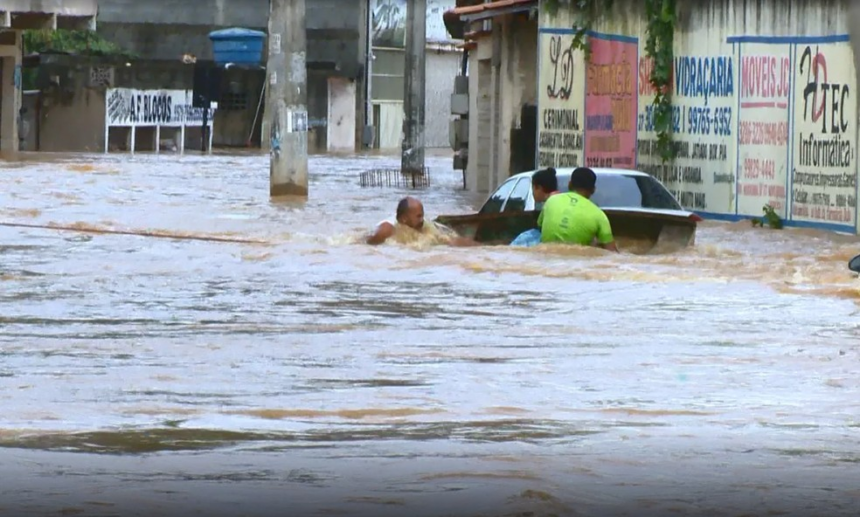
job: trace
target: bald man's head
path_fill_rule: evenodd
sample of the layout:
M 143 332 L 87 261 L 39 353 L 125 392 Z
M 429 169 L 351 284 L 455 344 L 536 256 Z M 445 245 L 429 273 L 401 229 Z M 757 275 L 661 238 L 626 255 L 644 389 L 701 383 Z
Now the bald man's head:
M 397 207 L 396 217 L 398 222 L 417 230 L 422 230 L 424 222 L 424 210 L 423 205 L 419 199 L 408 196 L 400 200 Z

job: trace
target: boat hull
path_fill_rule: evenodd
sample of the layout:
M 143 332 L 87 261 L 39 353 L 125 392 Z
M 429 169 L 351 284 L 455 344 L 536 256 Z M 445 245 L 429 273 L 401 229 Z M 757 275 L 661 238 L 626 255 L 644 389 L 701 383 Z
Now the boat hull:
M 685 248 L 694 244 L 697 222 L 688 216 L 628 209 L 604 209 L 612 228 L 615 239 L 620 249 L 636 253 L 669 252 Z M 508 245 L 521 233 L 530 229 L 538 228 L 537 221 L 540 211 L 507 212 L 487 214 L 447 215 L 439 216 L 435 221 L 450 228 L 460 235 L 472 238 L 478 242 L 489 245 Z

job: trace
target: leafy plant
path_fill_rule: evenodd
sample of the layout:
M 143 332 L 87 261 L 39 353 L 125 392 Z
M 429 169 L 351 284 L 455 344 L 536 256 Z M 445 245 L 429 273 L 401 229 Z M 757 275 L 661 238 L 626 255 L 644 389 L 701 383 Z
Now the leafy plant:
M 654 60 L 649 79 L 657 92 L 653 102 L 654 110 L 654 125 L 657 136 L 657 148 L 664 164 L 674 159 L 675 155 L 674 148 L 672 144 L 673 118 L 672 96 L 671 83 L 674 64 L 674 39 L 676 16 L 675 0 L 645 0 L 647 23 L 647 37 L 645 47 L 646 54 Z
M 76 54 L 98 56 L 114 56 L 128 58 L 134 58 L 136 55 L 105 39 L 94 31 L 76 30 L 66 30 L 60 29 L 55 31 L 49 30 L 26 30 L 23 34 L 24 53 L 66 52 Z
M 754 218 L 752 222 L 753 227 L 761 227 L 763 228 L 766 223 L 771 229 L 783 229 L 784 225 L 782 220 L 771 205 L 765 205 L 763 208 L 764 217 L 760 219 Z
M 587 60 L 590 56 L 591 50 L 588 41 L 588 34 L 592 29 L 597 19 L 605 12 L 611 12 L 614 4 L 614 0 L 543 0 L 542 4 L 546 13 L 551 16 L 556 16 L 562 3 L 569 6 L 575 6 L 576 21 L 573 27 L 575 31 L 573 43 L 573 47 L 584 51 Z

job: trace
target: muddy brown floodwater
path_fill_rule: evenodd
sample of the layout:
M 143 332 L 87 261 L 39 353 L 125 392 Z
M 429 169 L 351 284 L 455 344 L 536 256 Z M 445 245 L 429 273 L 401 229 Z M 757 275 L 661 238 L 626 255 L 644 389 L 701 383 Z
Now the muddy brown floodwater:
M 404 190 L 358 187 L 360 171 L 398 165 L 396 157 L 311 158 L 311 196 L 307 202 L 269 202 L 267 156 L 76 155 L 0 162 L 0 222 L 261 240 L 266 244 L 197 241 L 0 227 L 0 515 L 559 515 L 701 515 L 855 514 L 860 497 L 860 326 L 857 314 L 860 285 L 844 264 L 860 250 L 858 238 L 812 231 L 752 229 L 748 223 L 705 223 L 693 250 L 658 256 L 613 255 L 561 247 L 524 250 L 505 248 L 454 249 L 417 243 L 370 248 L 353 240 L 390 215 Z M 461 179 L 447 157 L 430 159 L 432 186 L 420 194 L 429 216 L 470 212 L 483 198 L 460 191 Z

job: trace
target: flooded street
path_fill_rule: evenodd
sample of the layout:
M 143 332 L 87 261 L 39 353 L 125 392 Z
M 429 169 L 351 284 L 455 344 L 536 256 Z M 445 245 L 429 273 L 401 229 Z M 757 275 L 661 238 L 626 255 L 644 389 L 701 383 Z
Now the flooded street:
M 359 187 L 358 174 L 373 167 L 398 167 L 398 157 L 311 158 L 308 202 L 270 202 L 266 155 L 226 156 L 78 155 L 0 162 L 0 223 L 70 226 L 262 241 L 237 243 L 0 227 L 0 515 L 495 515 L 853 515 L 860 500 L 860 283 L 845 266 L 860 250 L 860 239 L 817 231 L 753 229 L 748 222 L 700 225 L 695 248 L 670 255 L 642 256 L 561 247 L 528 249 L 356 244 L 356 239 L 393 213 L 405 190 Z M 418 194 L 429 217 L 474 211 L 485 197 L 462 192 L 462 177 L 444 157 L 429 159 L 432 186 Z

